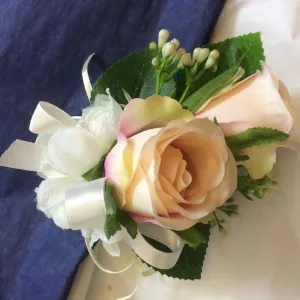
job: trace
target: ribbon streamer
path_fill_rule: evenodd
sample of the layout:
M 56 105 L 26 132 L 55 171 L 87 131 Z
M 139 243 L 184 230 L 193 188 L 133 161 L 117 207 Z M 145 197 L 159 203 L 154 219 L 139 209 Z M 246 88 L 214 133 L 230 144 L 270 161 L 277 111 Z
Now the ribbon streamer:
M 91 97 L 92 86 L 91 83 L 88 72 L 88 66 L 91 59 L 94 55 L 96 53 L 93 53 L 87 58 L 83 65 L 82 70 L 82 75 L 83 83 L 88 99 L 92 98 Z
M 85 238 L 85 244 L 88 251 L 93 261 L 98 268 L 104 272 L 108 273 L 109 274 L 119 274 L 126 271 L 127 270 L 133 265 L 134 261 L 134 254 L 132 251 L 132 255 L 131 260 L 128 264 L 127 266 L 122 269 L 117 271 L 113 271 L 106 268 L 102 265 L 96 257 L 93 252 L 93 250 L 90 244 L 91 240 L 90 238 Z
M 23 170 L 38 172 L 41 170 L 41 162 L 43 159 L 45 151 L 45 147 L 29 142 L 21 140 L 15 140 L 10 146 L 4 153 L 0 158 L 0 166 L 6 167 Z

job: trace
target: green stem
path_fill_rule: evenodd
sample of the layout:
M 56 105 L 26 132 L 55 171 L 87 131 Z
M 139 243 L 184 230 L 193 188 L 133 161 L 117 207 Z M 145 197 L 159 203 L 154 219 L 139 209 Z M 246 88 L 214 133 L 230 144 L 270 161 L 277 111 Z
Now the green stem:
M 184 71 L 186 71 L 187 85 L 179 101 L 179 103 L 182 103 L 186 96 L 192 84 L 198 80 L 205 72 L 207 70 L 203 69 L 193 78 L 191 78 L 189 73 L 187 69 Z
M 179 101 L 179 103 L 182 103 L 185 98 L 185 97 L 187 94 L 191 86 L 191 84 L 187 85 Z
M 179 69 L 178 68 L 174 68 L 172 72 L 170 73 L 168 77 L 165 78 L 165 82 L 166 82 L 173 78 L 178 71 Z
M 172 98 L 174 96 L 176 89 L 175 87 L 168 95 L 168 96 Z
M 160 93 L 164 82 L 161 82 L 161 74 L 166 63 L 167 59 L 165 58 L 163 61 L 163 62 L 159 70 L 157 71 L 156 76 L 156 94 L 159 95 Z
M 213 212 L 213 216 L 214 216 L 216 222 L 219 229 L 219 230 L 223 227 L 220 222 L 215 212 Z
M 196 76 L 193 81 L 195 82 L 196 81 L 205 73 L 206 69 L 202 69 Z
M 159 95 L 160 89 L 160 71 L 157 71 L 156 74 L 156 94 Z

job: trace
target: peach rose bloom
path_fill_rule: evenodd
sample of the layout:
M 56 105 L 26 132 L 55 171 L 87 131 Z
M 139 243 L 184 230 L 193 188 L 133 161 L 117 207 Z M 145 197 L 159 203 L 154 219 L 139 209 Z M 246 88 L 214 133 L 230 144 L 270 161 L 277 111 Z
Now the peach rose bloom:
M 237 168 L 232 154 L 226 145 L 224 135 L 220 127 L 207 119 L 197 119 L 188 111 L 183 109 L 177 101 L 167 97 L 153 96 L 146 99 L 134 99 L 129 102 L 121 117 L 118 142 L 106 158 L 105 165 L 106 178 L 112 185 L 120 207 L 131 214 L 135 220 L 153 222 L 162 226 L 176 230 L 183 230 L 192 226 L 219 206 L 223 205 L 236 189 L 237 183 Z
M 263 66 L 263 71 L 255 74 L 243 81 L 235 85 L 232 89 L 225 93 L 220 93 L 216 95 L 208 101 L 197 111 L 196 118 L 208 118 L 212 120 L 215 116 L 226 136 L 234 135 L 252 127 L 267 127 L 279 130 L 292 135 L 293 124 L 292 109 L 289 94 L 285 86 L 268 67 Z M 256 179 L 262 177 L 271 171 L 276 160 L 276 148 L 280 145 L 276 144 L 257 146 L 249 148 L 243 150 L 242 154 L 247 154 L 251 159 L 239 163 L 247 168 L 251 176 Z

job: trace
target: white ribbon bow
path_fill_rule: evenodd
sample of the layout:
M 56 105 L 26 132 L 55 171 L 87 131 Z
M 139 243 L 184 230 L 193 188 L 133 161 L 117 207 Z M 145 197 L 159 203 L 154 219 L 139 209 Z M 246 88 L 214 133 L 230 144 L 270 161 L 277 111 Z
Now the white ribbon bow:
M 149 223 L 139 224 L 137 237 L 133 240 L 124 228 L 109 240 L 105 237 L 104 226 L 107 210 L 104 199 L 105 195 L 105 178 L 98 179 L 88 183 L 81 177 L 71 178 L 53 168 L 49 162 L 47 147 L 47 142 L 53 133 L 64 127 L 77 125 L 77 121 L 59 108 L 47 102 L 40 102 L 35 109 L 30 123 L 29 130 L 34 133 L 39 135 L 35 143 L 20 140 L 16 140 L 0 158 L 0 166 L 37 172 L 45 179 L 37 190 L 37 207 L 49 217 L 53 219 L 56 224 L 64 229 L 82 230 L 83 235 L 88 239 L 87 247 L 93 259 L 99 268 L 106 272 L 110 272 L 99 263 L 92 254 L 91 246 L 96 239 L 101 239 L 107 251 L 112 255 L 119 255 L 117 243 L 122 240 L 130 246 L 141 259 L 153 266 L 162 269 L 170 269 L 176 264 L 184 245 L 181 239 L 171 230 Z M 91 85 L 87 70 L 92 54 L 83 65 L 82 74 L 85 89 L 89 99 L 91 94 Z M 145 240 L 144 236 L 149 237 L 167 246 L 173 252 L 167 253 L 160 251 L 153 247 Z M 113 273 L 118 273 L 125 270 L 121 270 Z

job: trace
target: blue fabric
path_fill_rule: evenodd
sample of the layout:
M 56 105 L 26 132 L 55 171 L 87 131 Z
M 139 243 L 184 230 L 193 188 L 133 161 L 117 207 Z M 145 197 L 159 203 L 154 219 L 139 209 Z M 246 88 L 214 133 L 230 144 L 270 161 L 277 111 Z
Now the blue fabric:
M 34 135 L 28 132 L 28 124 L 35 107 L 40 100 L 48 101 L 55 104 L 72 115 L 78 115 L 88 103 L 81 80 L 81 67 L 86 57 L 94 51 L 97 55 L 91 66 L 93 79 L 97 78 L 105 68 L 126 55 L 147 46 L 150 40 L 156 40 L 158 29 L 167 28 L 188 50 L 207 41 L 224 4 L 225 0 L 104 0 L 51 1 L 47 0 L 1 0 L 0 5 L 0 155 L 17 138 L 34 142 Z M 63 231 L 58 228 L 40 212 L 36 210 L 34 188 L 39 185 L 41 179 L 29 172 L 0 168 L 0 300 L 48 300 L 65 299 L 79 264 L 86 254 L 80 232 Z

